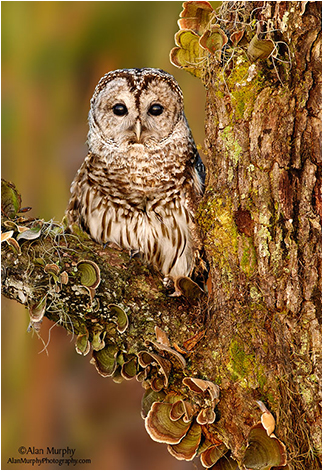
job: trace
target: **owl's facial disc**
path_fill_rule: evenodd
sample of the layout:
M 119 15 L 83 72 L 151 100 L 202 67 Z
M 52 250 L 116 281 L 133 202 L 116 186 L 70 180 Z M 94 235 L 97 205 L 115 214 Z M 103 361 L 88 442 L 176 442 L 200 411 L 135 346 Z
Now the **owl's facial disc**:
M 141 87 L 133 87 L 126 77 L 117 77 L 112 80 L 100 91 L 92 102 L 91 110 L 94 122 L 104 140 L 109 143 L 124 147 L 136 145 L 151 147 L 159 145 L 170 136 L 179 120 L 183 115 L 183 108 L 182 101 L 168 83 L 156 79 L 152 80 Z

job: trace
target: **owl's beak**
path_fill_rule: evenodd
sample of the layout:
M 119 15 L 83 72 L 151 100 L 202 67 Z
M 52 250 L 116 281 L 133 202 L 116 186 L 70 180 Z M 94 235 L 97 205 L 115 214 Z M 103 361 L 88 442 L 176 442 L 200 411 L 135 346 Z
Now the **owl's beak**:
M 142 131 L 142 127 L 139 119 L 138 119 L 135 124 L 135 128 L 134 129 L 137 139 L 138 143 L 140 140 L 141 133 Z

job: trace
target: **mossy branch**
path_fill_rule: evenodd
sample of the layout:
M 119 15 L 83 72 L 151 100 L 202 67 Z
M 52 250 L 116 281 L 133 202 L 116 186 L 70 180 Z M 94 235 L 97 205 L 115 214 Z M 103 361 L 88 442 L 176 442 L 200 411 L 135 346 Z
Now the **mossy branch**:
M 106 330 L 106 326 L 110 323 L 111 304 L 120 306 L 130 319 L 130 332 L 117 335 L 114 328 L 111 335 L 124 351 L 135 352 L 135 344 L 139 350 L 148 338 L 155 339 L 154 326 L 163 326 L 163 330 L 172 332 L 173 340 L 180 344 L 201 328 L 201 306 L 191 304 L 183 298 L 173 298 L 166 295 L 160 274 L 149 268 L 136 259 L 130 259 L 129 253 L 113 248 L 104 248 L 95 243 L 82 233 L 75 235 L 65 231 L 63 224 L 38 220 L 31 220 L 20 218 L 3 220 L 3 234 L 11 235 L 2 245 L 2 291 L 5 296 L 26 306 L 29 310 L 31 321 L 36 327 L 44 315 L 76 336 L 88 330 L 90 343 L 95 337 L 98 329 Z M 80 263 L 82 260 L 97 265 L 97 275 L 89 273 L 88 280 Z M 24 238 L 25 228 L 34 231 L 35 239 L 29 240 Z M 96 281 L 90 276 L 98 276 L 98 286 L 94 288 Z M 193 318 L 195 327 L 190 329 Z

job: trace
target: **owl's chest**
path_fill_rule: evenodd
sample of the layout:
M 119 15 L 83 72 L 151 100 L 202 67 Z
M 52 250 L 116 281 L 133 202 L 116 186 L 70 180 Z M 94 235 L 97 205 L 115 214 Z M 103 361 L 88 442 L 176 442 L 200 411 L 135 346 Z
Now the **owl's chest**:
M 111 196 L 115 195 L 127 201 L 131 200 L 134 203 L 141 206 L 147 201 L 152 201 L 162 199 L 166 197 L 170 198 L 174 195 L 179 193 L 184 184 L 185 176 L 184 178 L 185 167 L 184 163 L 176 162 L 168 155 L 153 153 L 134 151 L 115 157 L 113 161 L 108 164 L 105 170 L 106 185 Z

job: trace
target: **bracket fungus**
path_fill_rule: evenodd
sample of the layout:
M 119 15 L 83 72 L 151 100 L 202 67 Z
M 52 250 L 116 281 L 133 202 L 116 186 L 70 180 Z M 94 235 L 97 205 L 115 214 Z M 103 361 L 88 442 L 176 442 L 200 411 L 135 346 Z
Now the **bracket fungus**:
M 47 296 L 45 295 L 40 301 L 39 303 L 35 303 L 29 306 L 29 314 L 31 323 L 39 323 L 43 319 L 46 309 L 47 300 Z
M 261 423 L 259 423 L 251 427 L 248 439 L 248 446 L 245 453 L 243 461 L 244 466 L 248 469 L 270 469 L 273 467 L 281 468 L 287 464 L 287 459 L 286 448 L 283 442 L 282 442 L 272 433 L 270 437 Z
M 114 345 L 108 345 L 101 349 L 97 351 L 93 349 L 93 355 L 90 363 L 94 365 L 101 376 L 106 377 L 112 376 L 115 372 L 117 367 L 117 362 L 116 358 L 118 353 L 118 347 Z
M 219 398 L 220 390 L 219 386 L 214 383 L 210 381 L 199 379 L 200 378 L 185 377 L 182 382 L 185 385 L 192 391 L 196 393 L 202 394 L 206 392 L 207 392 L 210 397 L 211 400 L 214 405 L 218 402 Z
M 116 318 L 116 323 L 118 332 L 120 333 L 124 333 L 128 327 L 129 323 L 128 316 L 120 306 L 113 304 L 109 304 L 110 314 L 112 316 Z
M 261 422 L 269 437 L 273 434 L 275 427 L 275 420 L 273 416 L 269 410 L 267 408 L 262 401 L 258 400 L 256 400 L 256 402 L 262 412 L 261 418 Z
M 216 417 L 215 410 L 214 412 L 214 407 L 209 407 L 201 409 L 197 416 L 196 420 L 200 425 L 204 425 L 213 423 L 215 421 Z
M 69 278 L 68 274 L 65 270 L 61 273 L 60 274 L 59 281 L 63 284 L 68 284 Z
M 227 37 L 223 30 L 217 25 L 211 25 L 209 29 L 204 32 L 199 41 L 200 46 L 207 50 L 212 54 L 219 52 L 221 55 L 221 50 L 228 41 Z
M 19 245 L 15 238 L 13 237 L 14 231 L 10 230 L 11 231 L 2 232 L 1 235 L 1 243 L 4 242 L 6 242 L 17 254 L 21 254 L 20 246 Z
M 121 368 L 121 375 L 124 379 L 129 380 L 135 377 L 137 373 L 137 360 L 135 356 L 132 357 L 124 362 Z
M 196 304 L 201 300 L 201 297 L 206 295 L 206 294 L 197 283 L 194 282 L 191 278 L 187 277 L 179 277 L 176 281 L 176 285 L 177 287 L 180 291 L 191 303 Z
M 208 447 L 203 451 L 201 453 L 200 460 L 202 464 L 205 468 L 210 468 L 228 452 L 227 448 L 223 443 L 215 444 L 210 443 Z
M 81 260 L 76 264 L 77 271 L 80 275 L 80 282 L 87 290 L 90 296 L 92 302 L 95 295 L 95 291 L 99 284 L 101 280 L 100 275 L 100 269 L 96 263 L 90 260 Z
M 167 388 L 168 384 L 168 380 L 170 373 L 171 369 L 171 365 L 170 361 L 159 355 L 154 353 L 145 351 L 141 351 L 138 355 L 138 360 L 140 365 L 144 368 L 148 367 L 147 374 L 149 371 L 151 379 L 150 382 L 150 387 L 157 392 L 164 388 Z
M 186 366 L 186 361 L 182 355 L 178 352 L 170 347 L 164 344 L 159 343 L 154 341 L 149 340 L 145 342 L 148 346 L 149 344 L 153 345 L 160 353 L 166 355 L 164 354 L 169 355 L 175 359 L 175 365 L 176 363 L 181 367 L 179 368 L 184 369 Z
M 196 455 L 198 450 L 201 439 L 202 433 L 202 429 L 200 425 L 194 422 L 185 436 L 178 444 L 174 445 L 168 445 L 167 449 L 168 449 L 169 453 L 171 454 L 179 460 L 184 460 L 189 461 L 193 459 Z
M 141 402 L 141 416 L 144 420 L 146 418 L 154 402 L 162 402 L 165 398 L 166 395 L 164 391 L 157 392 L 149 388 L 150 389 L 146 389 Z
M 44 272 L 53 276 L 55 280 L 56 279 L 59 279 L 57 278 L 60 272 L 60 268 L 56 263 L 53 263 L 45 265 L 44 270 Z
M 91 345 L 89 341 L 89 334 L 88 330 L 84 325 L 84 333 L 80 333 L 77 337 L 75 345 L 76 352 L 81 355 L 85 356 L 89 353 Z
M 40 224 L 30 228 L 24 228 L 28 230 L 21 230 L 20 226 L 19 228 L 18 226 L 18 232 L 20 232 L 17 237 L 17 241 L 22 240 L 20 239 L 32 240 L 36 239 L 41 235 L 42 227 L 41 221 L 38 221 Z
M 275 45 L 273 41 L 269 39 L 260 39 L 257 33 L 250 42 L 247 50 L 247 54 L 251 62 L 255 62 L 259 59 L 265 59 L 269 57 L 275 49 Z
M 186 435 L 190 427 L 191 423 L 184 422 L 182 418 L 177 419 L 176 421 L 171 419 L 170 415 L 172 407 L 172 403 L 162 402 L 154 402 L 145 420 L 145 426 L 148 433 L 154 441 L 169 444 L 178 444 Z
M 185 423 L 186 422 L 191 422 L 192 419 L 194 415 L 198 409 L 196 405 L 195 405 L 190 401 L 185 399 L 185 400 L 181 398 L 181 399 L 177 401 L 174 403 L 170 413 L 170 418 L 173 420 L 177 420 L 177 419 L 182 417 Z
M 205 439 L 203 426 L 207 426 L 215 421 L 216 416 L 214 410 L 214 408 L 219 399 L 219 387 L 213 383 L 209 381 L 196 378 L 191 378 L 186 377 L 181 381 L 189 390 L 187 397 L 181 393 L 172 392 L 166 395 L 163 401 L 150 402 L 151 406 L 149 412 L 145 411 L 145 425 L 146 429 L 153 440 L 168 444 L 168 451 L 178 459 L 184 460 L 192 460 L 199 452 L 201 441 Z M 143 363 L 143 357 L 140 362 Z
M 213 8 L 209 2 L 205 1 L 187 1 L 182 3 L 183 9 L 180 14 L 180 18 L 178 21 L 178 26 L 182 29 L 188 29 L 193 31 L 201 35 L 206 29 L 209 24 L 214 13 Z
M 98 351 L 104 348 L 105 346 L 105 342 L 106 332 L 103 327 L 99 324 L 97 324 L 93 327 L 92 332 L 92 339 L 91 341 L 92 347 L 94 351 Z

